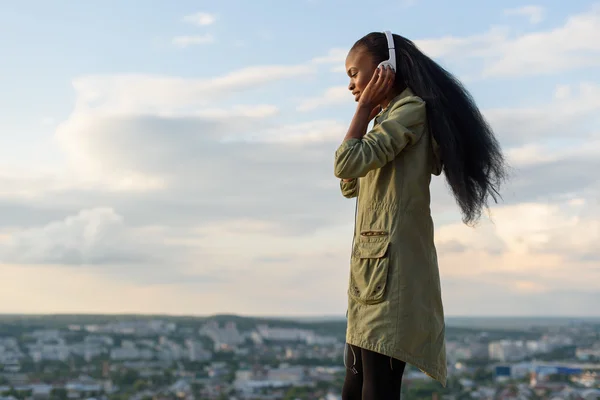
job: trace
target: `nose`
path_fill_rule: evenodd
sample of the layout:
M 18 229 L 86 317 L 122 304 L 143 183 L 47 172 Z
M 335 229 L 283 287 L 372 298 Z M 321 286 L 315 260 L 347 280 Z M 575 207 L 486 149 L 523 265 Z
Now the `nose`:
M 354 81 L 350 81 L 349 86 L 348 84 L 348 89 L 351 91 L 353 91 L 355 87 L 354 83 L 352 82 Z

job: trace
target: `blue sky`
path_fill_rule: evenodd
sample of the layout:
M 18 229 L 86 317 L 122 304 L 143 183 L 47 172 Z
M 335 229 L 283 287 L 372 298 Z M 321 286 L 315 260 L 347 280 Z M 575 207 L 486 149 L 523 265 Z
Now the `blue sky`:
M 412 0 L 379 5 L 348 1 L 309 0 L 293 2 L 103 1 L 4 1 L 0 17 L 1 81 L 0 154 L 0 271 L 15 283 L 0 295 L 0 312 L 131 312 L 285 314 L 343 314 L 354 203 L 341 198 L 332 170 L 332 157 L 356 106 L 348 92 L 343 65 L 347 49 L 366 32 L 388 29 L 408 37 L 463 80 L 496 130 L 516 174 L 504 192 L 505 202 L 492 209 L 495 225 L 486 220 L 475 230 L 461 225 L 457 209 L 440 179 L 433 181 L 433 206 L 445 304 L 449 315 L 517 315 L 521 314 L 598 315 L 599 287 L 600 188 L 592 172 L 600 168 L 600 134 L 598 127 L 600 88 L 600 5 L 591 1 L 499 2 Z M 32 285 L 35 293 L 25 298 L 21 293 Z

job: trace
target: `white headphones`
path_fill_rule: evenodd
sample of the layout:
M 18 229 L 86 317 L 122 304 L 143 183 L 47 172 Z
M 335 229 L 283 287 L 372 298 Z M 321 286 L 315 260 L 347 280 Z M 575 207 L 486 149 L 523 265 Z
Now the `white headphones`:
M 380 63 L 379 66 L 383 66 L 386 65 L 390 67 L 391 67 L 394 72 L 396 71 L 396 59 L 395 46 L 393 36 L 391 32 L 389 31 L 385 31 L 384 33 L 386 36 L 388 44 L 389 57 L 388 60 L 386 60 Z

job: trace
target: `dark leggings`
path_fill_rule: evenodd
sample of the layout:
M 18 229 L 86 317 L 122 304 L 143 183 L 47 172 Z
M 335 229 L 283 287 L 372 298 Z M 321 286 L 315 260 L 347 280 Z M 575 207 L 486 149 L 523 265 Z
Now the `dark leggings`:
M 342 392 L 342 400 L 396 400 L 400 399 L 402 378 L 406 364 L 405 362 L 374 352 L 350 345 L 348 345 L 347 352 L 345 357 L 346 375 Z

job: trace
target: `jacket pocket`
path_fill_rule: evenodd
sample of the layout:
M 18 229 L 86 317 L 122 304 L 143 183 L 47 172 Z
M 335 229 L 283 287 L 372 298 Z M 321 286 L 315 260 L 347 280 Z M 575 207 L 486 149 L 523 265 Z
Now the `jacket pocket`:
M 376 240 L 366 241 L 358 241 L 355 245 L 350 268 L 350 285 L 348 294 L 353 298 L 364 304 L 376 304 L 382 302 L 385 296 L 388 277 L 389 263 L 389 256 L 388 249 L 390 243 L 388 237 L 381 237 Z

